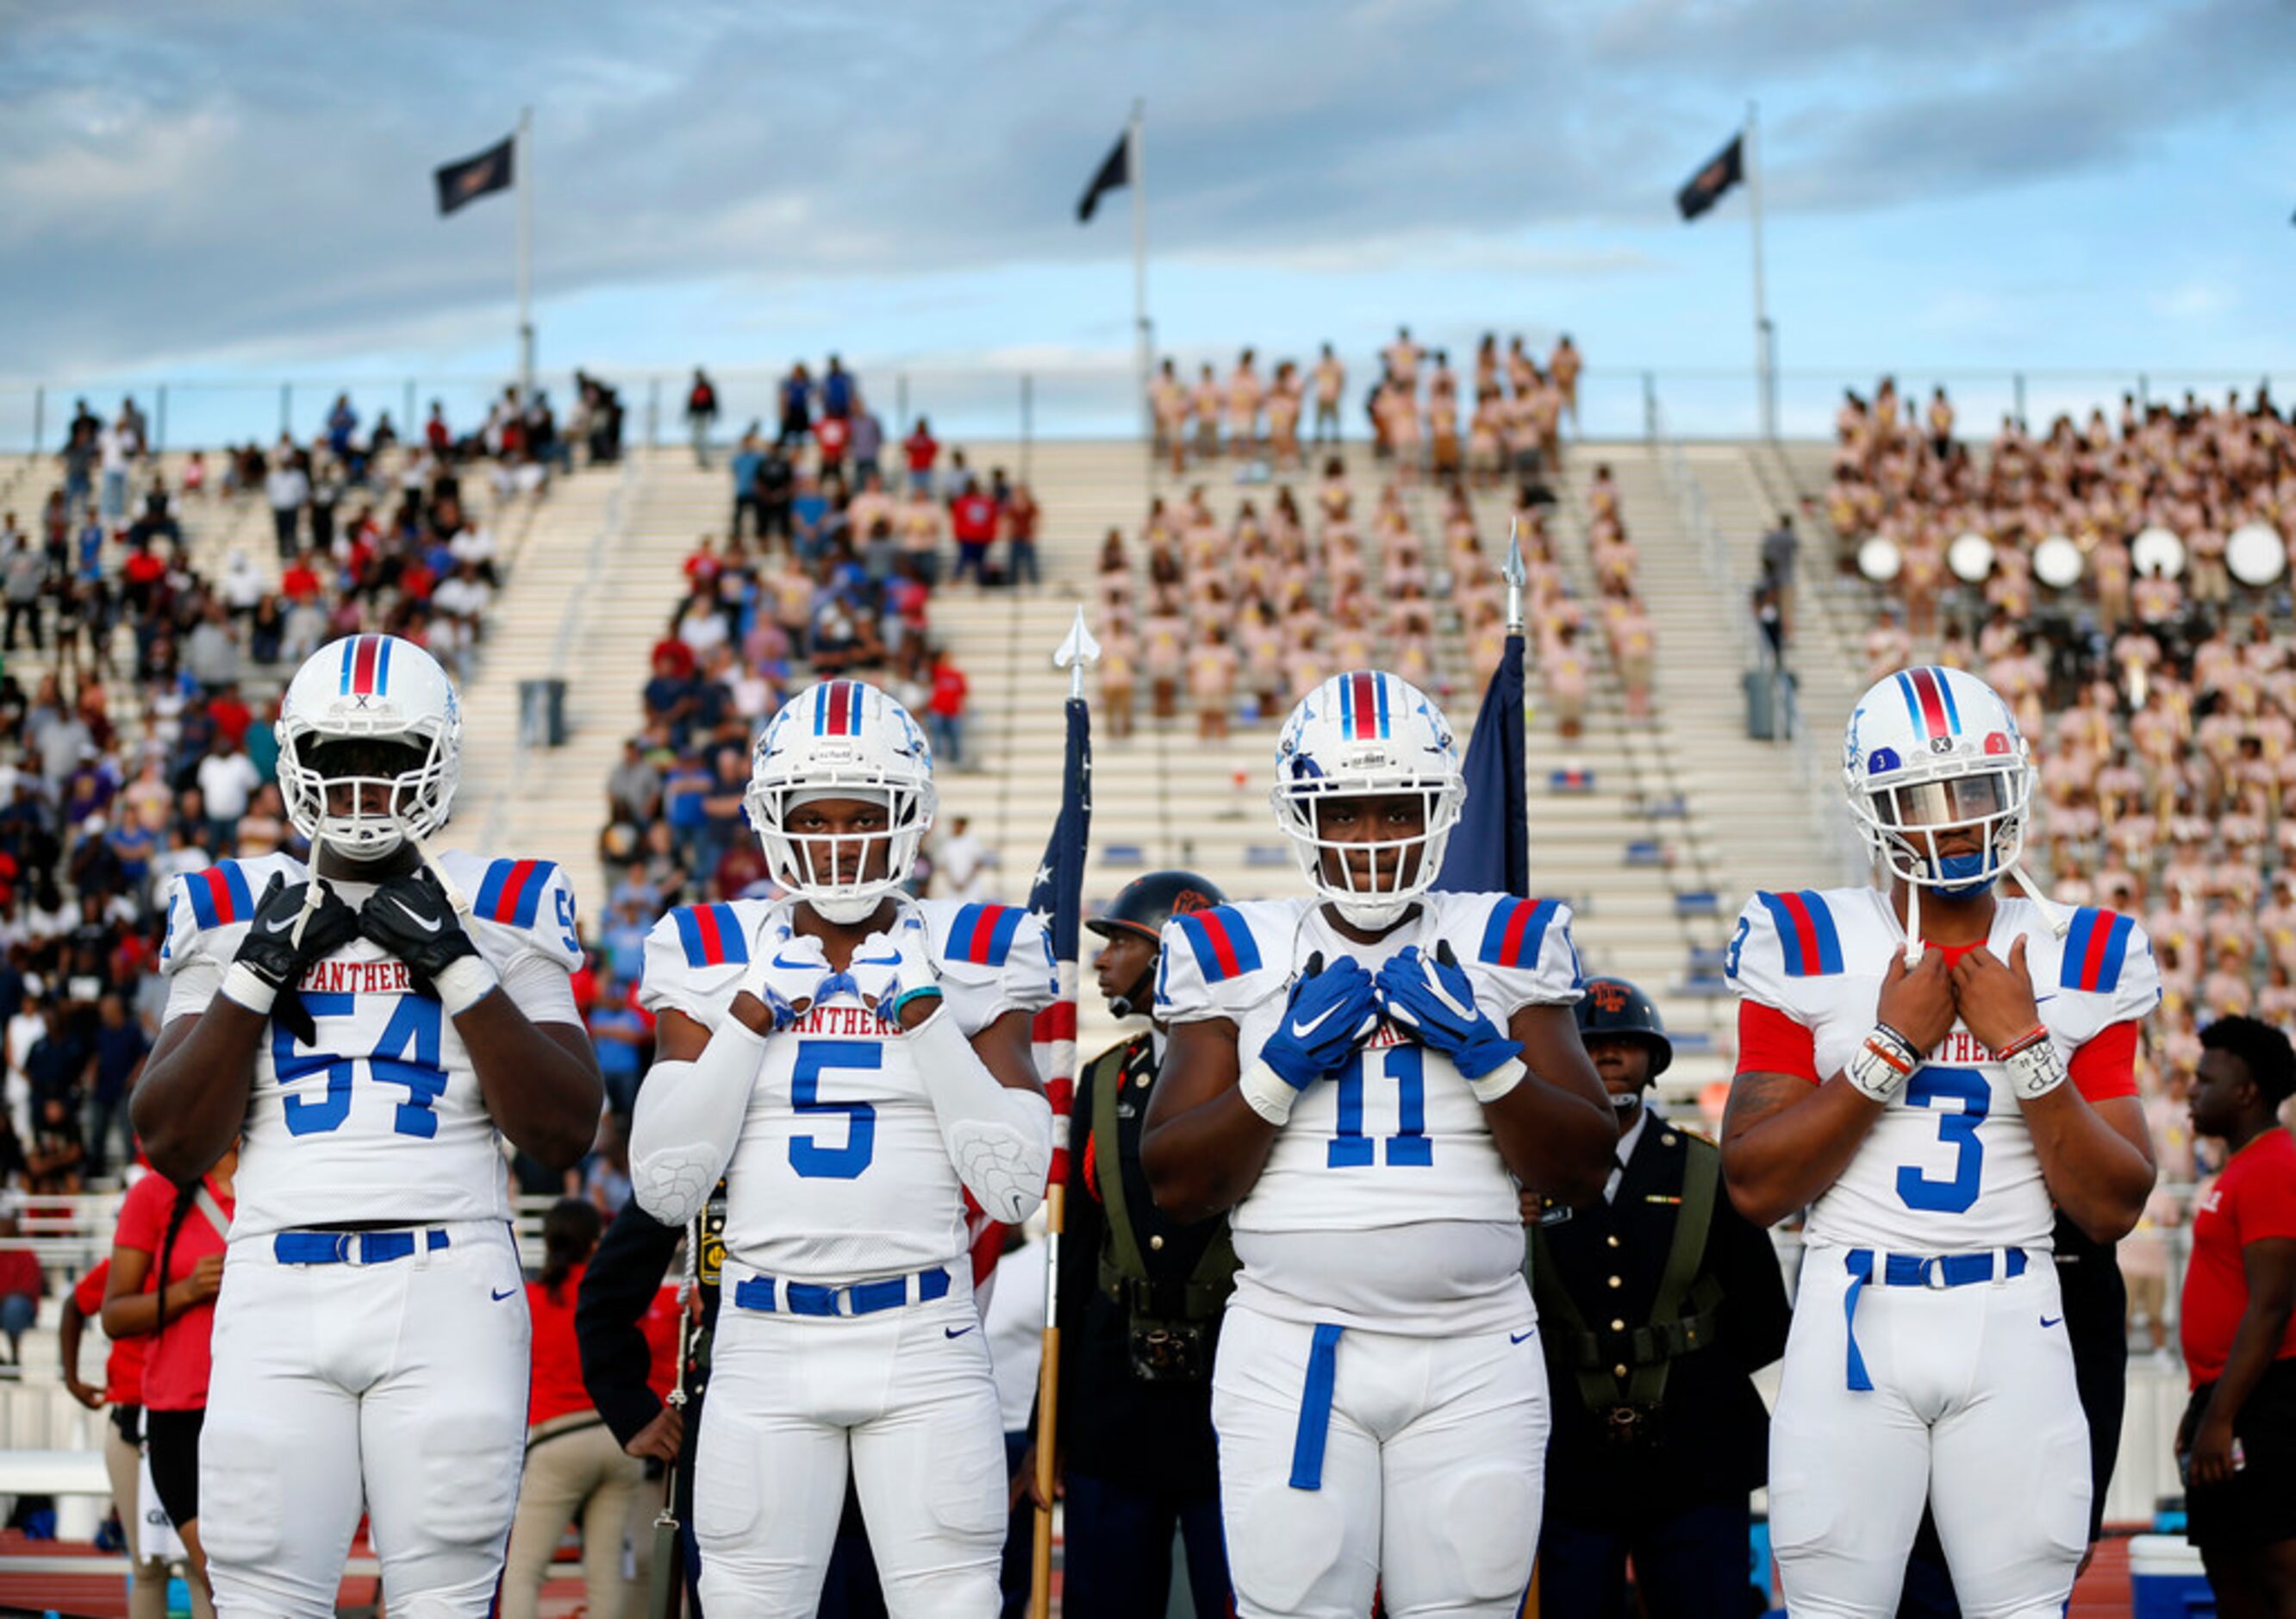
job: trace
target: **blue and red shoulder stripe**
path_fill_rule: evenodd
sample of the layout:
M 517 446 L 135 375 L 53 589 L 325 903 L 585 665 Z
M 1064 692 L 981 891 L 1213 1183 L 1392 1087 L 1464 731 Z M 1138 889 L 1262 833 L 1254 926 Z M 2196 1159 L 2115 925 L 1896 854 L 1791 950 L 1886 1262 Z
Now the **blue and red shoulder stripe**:
M 2131 916 L 2096 908 L 2084 907 L 2077 910 L 2064 939 L 2060 977 L 2061 988 L 2093 993 L 2112 993 L 2117 989 L 2136 925 Z
M 1545 938 L 1561 908 L 1557 900 L 1508 899 L 1492 907 L 1478 951 L 1478 960 L 1487 965 L 1521 969 L 1535 968 L 1542 952 Z
M 1770 914 L 1781 942 L 1786 974 L 1791 977 L 1829 976 L 1844 972 L 1844 961 L 1838 931 L 1825 900 L 1816 890 L 1781 893 L 1759 892 L 1756 896 Z
M 554 861 L 504 859 L 491 861 L 472 903 L 473 913 L 485 920 L 521 927 L 533 926 L 543 893 L 557 868 Z
M 203 930 L 251 920 L 255 904 L 245 871 L 237 860 L 225 860 L 202 871 L 188 874 L 184 883 L 198 926 Z
M 673 913 L 688 966 L 692 967 L 745 965 L 750 961 L 749 945 L 732 906 L 723 902 L 680 908 Z
M 1240 912 L 1232 907 L 1223 906 L 1180 915 L 1175 917 L 1206 982 L 1216 982 L 1261 968 L 1263 957 Z
M 1003 967 L 1025 913 L 1021 908 L 986 903 L 964 905 L 954 917 L 947 938 L 946 957 L 995 967 Z

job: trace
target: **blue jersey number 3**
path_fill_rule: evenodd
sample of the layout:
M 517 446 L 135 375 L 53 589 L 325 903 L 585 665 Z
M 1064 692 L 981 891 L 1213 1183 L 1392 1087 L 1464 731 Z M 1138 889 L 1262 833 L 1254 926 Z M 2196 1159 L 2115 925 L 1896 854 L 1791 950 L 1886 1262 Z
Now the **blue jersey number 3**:
M 1955 1172 L 1949 1179 L 1931 1179 L 1913 1164 L 1899 1167 L 1896 1186 L 1902 1201 L 1910 1208 L 1932 1212 L 1960 1213 L 1973 1206 L 1980 1188 L 1983 1146 L 1978 1132 L 1989 1114 L 1990 1087 L 1982 1074 L 1972 1069 L 1923 1066 L 1907 1081 L 1904 1097 L 1908 1105 L 1937 1109 L 1940 1139 L 1957 1147 Z M 1939 1104 L 1958 1100 L 1959 1110 L 1945 1111 Z

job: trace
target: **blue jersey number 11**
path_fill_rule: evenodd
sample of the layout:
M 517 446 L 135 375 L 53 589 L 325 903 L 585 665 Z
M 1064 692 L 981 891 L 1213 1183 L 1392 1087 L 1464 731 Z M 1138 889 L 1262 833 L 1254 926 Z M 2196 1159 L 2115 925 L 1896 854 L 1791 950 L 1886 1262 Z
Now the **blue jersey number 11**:
M 1391 1166 L 1430 1166 L 1432 1162 L 1432 1142 L 1425 1134 L 1425 1095 L 1423 1048 L 1414 1043 L 1387 1048 L 1383 1060 L 1384 1076 L 1398 1082 L 1398 1131 L 1385 1139 L 1385 1163 Z M 1329 1167 L 1361 1167 L 1374 1163 L 1374 1140 L 1363 1132 L 1366 1053 L 1356 1052 L 1338 1075 L 1338 1129 L 1326 1151 Z

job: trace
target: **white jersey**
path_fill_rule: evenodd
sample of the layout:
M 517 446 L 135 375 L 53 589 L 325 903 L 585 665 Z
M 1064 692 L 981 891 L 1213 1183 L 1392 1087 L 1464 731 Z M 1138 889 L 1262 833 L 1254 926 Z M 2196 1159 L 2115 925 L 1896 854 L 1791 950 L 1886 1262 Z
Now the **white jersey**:
M 317 1045 L 307 1048 L 275 1021 L 259 1041 L 235 1183 L 234 1238 L 317 1224 L 508 1220 L 510 1212 L 502 1146 L 466 1047 L 437 998 L 411 990 L 404 963 L 362 938 L 308 968 L 299 991 L 317 1028 Z M 465 927 L 512 1000 L 530 1020 L 581 1025 L 570 976 L 580 959 L 570 883 L 554 862 L 487 859 L 449 851 L 439 862 L 473 904 Z M 291 884 L 307 880 L 307 866 L 285 853 L 218 864 L 172 881 L 161 970 L 171 977 L 166 1020 L 202 1013 L 213 1002 L 265 889 L 276 873 Z M 377 885 L 329 879 L 330 885 L 356 910 Z
M 969 1246 L 964 1192 L 906 1040 L 852 989 L 828 994 L 791 1027 L 767 1039 L 763 1064 L 726 1171 L 728 1262 L 774 1278 L 835 1285 L 963 1262 Z M 947 1012 L 969 1039 L 1012 1010 L 1037 1011 L 1057 992 L 1051 947 L 1040 921 L 1014 907 L 903 900 L 890 925 L 856 949 L 853 965 L 884 967 L 922 957 L 940 983 Z M 722 1023 L 757 952 L 775 950 L 793 937 L 792 900 L 742 900 L 684 908 L 663 917 L 648 936 L 640 1001 L 650 1010 L 676 1009 L 712 1031 Z
M 1483 1108 L 1451 1060 L 1384 1021 L 1344 1067 L 1301 1092 L 1256 1182 L 1228 1216 L 1244 1269 L 1237 1295 L 1268 1313 L 1396 1330 L 1448 1331 L 1488 1310 L 1521 1320 L 1522 1243 L 1517 1189 L 1491 1136 Z M 1369 972 L 1414 943 L 1425 954 L 1447 939 L 1472 984 L 1477 1006 L 1501 1028 L 1524 1005 L 1576 1003 L 1582 982 L 1564 905 L 1488 894 L 1428 893 L 1407 920 L 1373 946 L 1341 935 L 1313 899 L 1244 903 L 1174 916 L 1163 933 L 1157 1015 L 1172 1025 L 1218 1018 L 1236 1024 L 1239 1066 L 1249 1068 L 1280 1021 L 1292 984 L 1312 956 L 1353 958 Z
M 2054 1212 L 2037 1154 L 2006 1069 L 1958 1022 L 1875 1122 L 1841 1176 L 1810 1206 L 1808 1241 L 1928 1253 L 2013 1246 L 2051 1248 Z M 1742 999 L 1773 1008 L 1809 1031 L 1816 1080 L 1841 1072 L 1876 1022 L 1880 982 L 1906 938 L 1886 893 L 1868 887 L 1757 894 L 1743 910 L 1726 958 L 1729 978 Z M 2161 996 L 2161 978 L 2144 930 L 2132 917 L 2083 907 L 2061 941 L 2037 906 L 2024 897 L 1998 899 L 1986 948 L 2004 962 L 2022 935 L 2038 1014 L 2065 1060 L 2108 1028 L 2148 1015 Z

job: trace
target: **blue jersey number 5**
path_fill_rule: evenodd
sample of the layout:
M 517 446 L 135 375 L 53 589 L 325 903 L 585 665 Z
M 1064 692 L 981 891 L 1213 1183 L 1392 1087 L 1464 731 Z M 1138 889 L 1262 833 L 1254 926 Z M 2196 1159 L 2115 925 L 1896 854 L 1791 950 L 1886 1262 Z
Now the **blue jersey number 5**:
M 1907 1081 L 1904 1097 L 1908 1105 L 1937 1109 L 1940 1139 L 1958 1148 L 1954 1174 L 1948 1179 L 1931 1179 L 1912 1164 L 1899 1167 L 1896 1187 L 1903 1202 L 1911 1208 L 1926 1212 L 1956 1213 L 1967 1211 L 1976 1200 L 1980 1187 L 1983 1149 L 1979 1131 L 1989 1114 L 1990 1087 L 1982 1074 L 1972 1069 L 1924 1066 Z M 1958 1100 L 1959 1110 L 1945 1111 L 1939 1104 Z
M 804 1178 L 851 1179 L 858 1177 L 871 1163 L 873 1153 L 874 1108 L 867 1102 L 833 1102 L 820 1100 L 817 1085 L 823 1073 L 837 1070 L 875 1071 L 882 1067 L 883 1048 L 874 1041 L 808 1040 L 799 1046 L 792 1078 L 792 1105 L 802 1114 L 844 1114 L 849 1121 L 845 1143 L 840 1146 L 824 1146 L 815 1136 L 792 1137 L 788 1150 L 794 1172 Z

